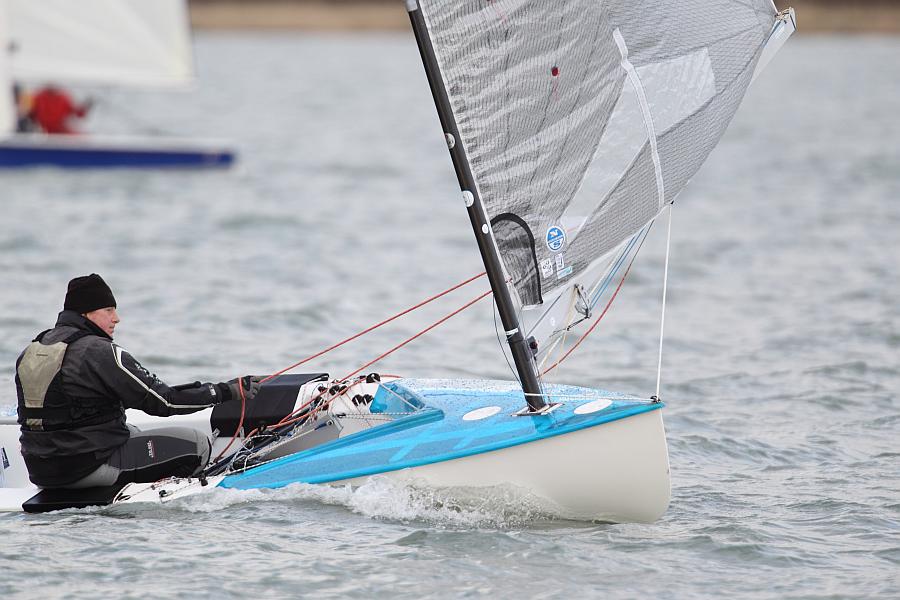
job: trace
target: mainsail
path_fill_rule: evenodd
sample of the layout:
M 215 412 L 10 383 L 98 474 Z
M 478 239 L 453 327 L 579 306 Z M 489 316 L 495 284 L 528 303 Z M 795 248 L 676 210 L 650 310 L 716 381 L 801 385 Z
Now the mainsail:
M 9 49 L 13 79 L 40 82 L 72 81 L 121 85 L 156 86 L 184 85 L 193 79 L 193 68 L 190 31 L 185 0 L 0 0 L 0 11 L 5 3 L 8 15 Z
M 14 104 L 11 86 L 11 79 L 9 62 L 7 52 L 4 50 L 8 44 L 7 37 L 7 16 L 2 2 L 0 2 L 0 137 L 15 130 L 16 110 Z
M 574 304 L 576 286 L 589 291 L 604 275 L 612 255 L 671 203 L 699 168 L 723 134 L 744 95 L 777 17 L 772 0 L 673 0 L 665 3 L 631 0 L 418 0 L 455 120 L 471 173 L 491 226 L 505 273 L 520 306 L 533 312 L 561 297 Z M 557 327 L 536 328 L 538 341 L 560 331 Z

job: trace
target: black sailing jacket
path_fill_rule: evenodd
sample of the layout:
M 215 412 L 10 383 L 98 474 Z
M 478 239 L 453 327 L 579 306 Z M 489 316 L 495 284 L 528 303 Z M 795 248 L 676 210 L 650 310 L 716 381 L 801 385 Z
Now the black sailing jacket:
M 152 415 L 163 416 L 192 413 L 229 399 L 228 385 L 197 382 L 181 386 L 170 387 L 148 371 L 126 351 L 115 344 L 105 332 L 83 316 L 73 311 L 62 311 L 54 328 L 40 337 L 40 344 L 48 345 L 63 341 L 80 330 L 88 334 L 70 343 L 64 355 L 59 373 L 62 385 L 51 385 L 46 394 L 55 396 L 46 400 L 47 405 L 68 407 L 68 410 L 47 410 L 40 428 L 30 428 L 23 412 L 24 396 L 19 370 L 25 351 L 16 362 L 16 386 L 19 403 L 20 443 L 30 478 L 35 485 L 51 487 L 66 485 L 84 477 L 105 462 L 115 449 L 125 443 L 129 437 L 124 410 L 130 407 Z M 29 416 L 34 417 L 34 409 L 30 409 Z

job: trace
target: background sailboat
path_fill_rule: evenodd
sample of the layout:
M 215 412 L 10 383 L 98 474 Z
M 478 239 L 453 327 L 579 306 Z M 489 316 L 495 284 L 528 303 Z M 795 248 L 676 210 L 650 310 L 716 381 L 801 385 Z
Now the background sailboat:
M 67 136 L 16 133 L 12 82 L 34 85 L 53 83 L 77 83 L 158 88 L 187 86 L 193 79 L 192 48 L 185 0 L 163 0 L 151 2 L 132 0 L 87 0 L 75 3 L 58 0 L 0 0 L 0 46 L 5 50 L 0 57 L 0 89 L 7 90 L 0 98 L 0 166 L 52 165 L 65 167 L 146 166 L 228 166 L 233 160 L 233 153 L 223 142 L 146 136 L 102 136 L 90 134 Z

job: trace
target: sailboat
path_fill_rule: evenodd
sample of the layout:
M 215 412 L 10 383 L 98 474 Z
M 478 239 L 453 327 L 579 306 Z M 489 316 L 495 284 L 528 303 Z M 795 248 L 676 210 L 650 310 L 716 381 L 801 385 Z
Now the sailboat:
M 215 459 L 202 476 L 86 491 L 9 489 L 4 505 L 9 510 L 43 511 L 62 507 L 112 503 L 165 502 L 217 488 L 243 489 L 276 488 L 294 484 L 356 485 L 376 476 L 408 485 L 484 496 L 498 488 L 540 501 L 548 512 L 563 518 L 617 522 L 653 522 L 666 511 L 670 498 L 669 461 L 659 393 L 645 397 L 548 382 L 548 375 L 578 344 L 566 346 L 565 337 L 578 327 L 594 326 L 613 300 L 652 223 L 664 214 L 723 134 L 753 78 L 795 29 L 793 10 L 778 12 L 769 0 L 729 0 L 661 3 L 650 10 L 629 1 L 559 3 L 551 0 L 407 0 L 407 9 L 440 121 L 515 368 L 516 381 L 406 379 L 362 373 L 372 362 L 337 380 L 323 373 L 271 376 L 249 409 L 234 402 L 180 419 L 215 437 Z M 19 456 L 6 477 L 26 480 Z
M 76 2 L 61 0 L 0 0 L 0 92 L 0 121 L 0 167 L 53 166 L 71 168 L 106 167 L 225 167 L 234 161 L 234 152 L 221 141 L 172 138 L 153 136 L 50 135 L 16 132 L 17 113 L 12 82 L 47 83 L 85 83 L 116 86 L 161 87 L 187 86 L 193 79 L 192 52 L 186 0 L 83 0 Z

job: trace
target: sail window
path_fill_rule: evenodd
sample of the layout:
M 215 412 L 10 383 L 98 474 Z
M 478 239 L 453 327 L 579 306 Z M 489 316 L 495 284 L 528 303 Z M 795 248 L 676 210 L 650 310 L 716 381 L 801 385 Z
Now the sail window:
M 526 222 L 516 215 L 508 213 L 496 216 L 491 222 L 500 254 L 504 257 L 507 272 L 520 296 L 520 300 L 523 304 L 530 305 L 542 303 L 540 282 L 538 271 L 534 237 Z

